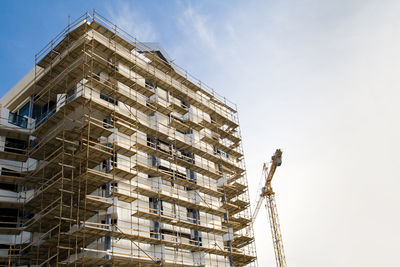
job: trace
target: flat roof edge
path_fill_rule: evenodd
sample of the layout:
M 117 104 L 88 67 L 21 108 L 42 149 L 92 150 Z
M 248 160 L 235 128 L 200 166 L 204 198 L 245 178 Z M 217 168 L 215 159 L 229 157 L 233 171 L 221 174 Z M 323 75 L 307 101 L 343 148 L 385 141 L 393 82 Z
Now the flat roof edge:
M 43 70 L 40 66 L 35 66 L 21 79 L 9 90 L 6 93 L 0 100 L 0 105 L 1 105 L 6 108 L 10 109 L 11 105 L 11 109 L 16 107 L 12 106 L 13 102 L 20 97 L 30 88 L 34 81 L 35 77 L 35 73 L 39 72 Z

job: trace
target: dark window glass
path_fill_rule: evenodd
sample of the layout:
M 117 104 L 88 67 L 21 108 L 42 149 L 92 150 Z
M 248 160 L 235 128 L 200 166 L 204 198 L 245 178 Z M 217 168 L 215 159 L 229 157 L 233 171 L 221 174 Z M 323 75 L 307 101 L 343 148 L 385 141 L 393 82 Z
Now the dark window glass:
M 18 115 L 15 113 L 10 112 L 9 115 L 8 122 L 15 125 L 23 128 L 27 128 L 27 122 L 28 122 L 27 118 L 22 116 Z
M 0 227 L 8 227 L 15 228 L 17 227 L 18 211 L 17 209 L 1 208 L 0 209 L 0 221 L 2 222 L 0 225 Z
M 71 89 L 73 90 L 69 90 L 66 95 L 66 103 L 67 103 L 71 101 L 75 98 L 75 89 Z
M 10 176 L 18 177 L 22 177 L 22 174 L 19 172 L 5 168 L 3 167 L 1 170 L 1 175 Z
M 29 110 L 30 102 L 28 101 L 24 106 L 19 109 L 18 114 L 19 115 L 23 117 L 24 116 L 29 116 Z
M 9 191 L 18 192 L 18 186 L 14 184 L 10 184 L 0 183 L 0 189 L 8 190 Z
M 10 138 L 7 137 L 5 141 L 5 146 L 4 151 L 9 152 L 21 154 L 24 154 L 27 147 L 27 142 L 23 140 L 21 140 Z
M 118 100 L 115 100 L 113 97 L 102 92 L 100 94 L 100 98 L 112 104 L 117 105 L 118 105 Z

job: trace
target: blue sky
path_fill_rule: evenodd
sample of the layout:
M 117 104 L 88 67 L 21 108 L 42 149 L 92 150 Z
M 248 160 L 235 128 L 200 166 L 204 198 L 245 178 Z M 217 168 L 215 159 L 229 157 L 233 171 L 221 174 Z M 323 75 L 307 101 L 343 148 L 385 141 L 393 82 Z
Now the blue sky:
M 398 251 L 400 216 L 399 174 L 400 158 L 399 94 L 400 74 L 400 2 L 392 0 L 377 1 L 369 0 L 308 0 L 286 1 L 271 0 L 264 1 L 2 1 L 1 32 L 1 95 L 16 83 L 33 65 L 35 54 L 66 25 L 69 14 L 72 19 L 93 8 L 141 40 L 160 42 L 175 62 L 215 89 L 238 105 L 246 161 L 251 192 L 255 196 L 263 162 L 268 160 L 277 147 L 283 150 L 283 164 L 277 171 L 273 184 L 276 192 L 283 237 L 289 266 L 364 266 L 399 266 Z M 274 266 L 274 254 L 265 210 L 261 209 L 255 225 L 257 245 L 260 266 Z
M 181 40 L 191 33 L 184 31 L 185 18 L 181 16 L 190 9 L 206 13 L 215 19 L 222 20 L 226 8 L 232 8 L 239 1 L 231 1 L 229 5 L 222 2 L 207 1 L 202 4 L 196 2 L 174 1 L 90 1 L 2 1 L 2 10 L 0 34 L 6 42 L 0 42 L 0 56 L 6 64 L 1 64 L 1 79 L 2 87 L 0 91 L 1 96 L 19 80 L 34 64 L 34 55 L 52 39 L 59 32 L 67 25 L 69 15 L 72 21 L 77 18 L 85 12 L 92 13 L 94 9 L 142 41 L 158 41 L 173 55 L 174 50 L 180 51 L 181 47 Z M 187 50 L 182 56 L 193 53 L 204 55 L 208 52 L 199 47 L 195 51 Z
M 6 64 L 1 64 L 1 81 L 2 87 L 0 93 L 2 95 L 10 88 L 29 70 L 34 66 L 34 55 L 52 39 L 59 32 L 67 25 L 69 15 L 72 19 L 76 19 L 86 11 L 91 12 L 95 9 L 108 17 L 108 11 L 112 9 L 112 1 L 2 1 L 2 15 L 0 18 L 1 25 L 0 32 L 2 39 L 8 41 L 0 43 L 1 49 L 0 56 Z M 151 9 L 154 12 L 158 13 L 162 11 L 150 3 L 144 1 L 139 6 L 135 6 L 136 10 L 141 13 Z M 168 9 L 168 4 L 163 7 Z M 125 5 L 122 1 L 121 4 Z

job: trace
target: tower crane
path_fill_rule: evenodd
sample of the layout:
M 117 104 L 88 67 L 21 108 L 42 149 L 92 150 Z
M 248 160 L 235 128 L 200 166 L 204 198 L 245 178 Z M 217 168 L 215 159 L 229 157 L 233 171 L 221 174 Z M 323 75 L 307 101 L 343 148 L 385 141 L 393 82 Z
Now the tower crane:
M 252 219 L 253 224 L 258 213 L 264 198 L 266 199 L 266 207 L 268 211 L 273 243 L 274 245 L 275 256 L 277 267 L 287 267 L 286 262 L 280 227 L 275 199 L 275 193 L 272 188 L 271 183 L 272 179 L 277 167 L 281 166 L 282 160 L 282 151 L 278 148 L 275 153 L 272 157 L 272 161 L 269 171 L 266 163 L 264 163 L 263 168 L 263 174 L 265 178 L 265 185 L 262 189 Z

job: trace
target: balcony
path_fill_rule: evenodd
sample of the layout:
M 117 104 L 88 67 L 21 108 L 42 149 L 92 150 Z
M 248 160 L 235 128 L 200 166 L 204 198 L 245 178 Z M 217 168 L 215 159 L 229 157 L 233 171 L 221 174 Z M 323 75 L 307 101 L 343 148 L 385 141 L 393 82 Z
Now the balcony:
M 8 121 L 9 123 L 17 126 L 23 128 L 27 128 L 28 124 L 28 118 L 26 117 L 21 116 L 11 112 L 10 111 Z

